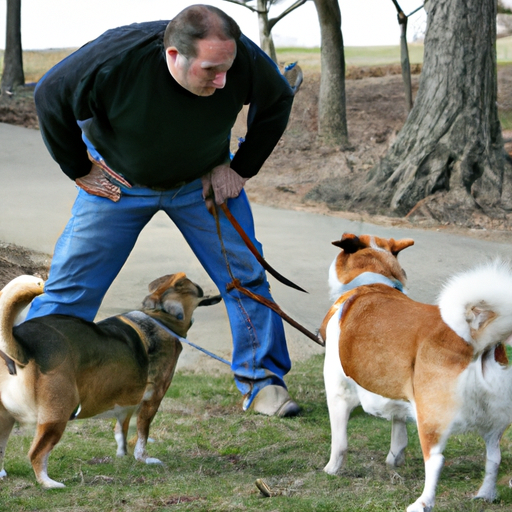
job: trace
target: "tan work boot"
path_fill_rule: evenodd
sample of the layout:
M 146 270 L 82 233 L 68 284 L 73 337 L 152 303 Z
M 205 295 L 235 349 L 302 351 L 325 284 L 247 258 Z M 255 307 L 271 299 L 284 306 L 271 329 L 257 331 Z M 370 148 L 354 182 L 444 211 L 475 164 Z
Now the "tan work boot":
M 299 413 L 300 409 L 297 403 L 292 400 L 288 392 L 284 387 L 275 385 L 269 385 L 260 390 L 254 399 L 250 408 L 256 412 L 270 416 L 286 417 L 295 416 Z

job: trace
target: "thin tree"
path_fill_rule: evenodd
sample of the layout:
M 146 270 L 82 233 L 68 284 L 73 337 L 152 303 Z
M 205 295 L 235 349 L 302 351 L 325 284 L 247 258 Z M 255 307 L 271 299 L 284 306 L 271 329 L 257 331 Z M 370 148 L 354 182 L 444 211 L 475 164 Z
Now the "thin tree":
M 397 0 L 392 0 L 393 3 L 397 11 L 397 17 L 401 32 L 400 39 L 400 49 L 401 61 L 402 77 L 404 84 L 406 100 L 406 106 L 409 113 L 412 108 L 413 103 L 412 94 L 412 88 L 409 55 L 407 41 L 407 28 L 408 16 L 404 13 Z
M 22 55 L 21 32 L 21 0 L 7 0 L 6 33 L 6 45 L 4 55 L 4 63 L 0 88 L 2 93 L 7 91 L 11 92 L 16 87 L 24 84 L 23 59 Z
M 277 16 L 273 18 L 269 18 L 269 13 L 271 8 L 283 0 L 224 0 L 245 7 L 258 15 L 259 32 L 260 38 L 260 45 L 263 51 L 272 58 L 273 61 L 277 63 L 277 56 L 271 32 L 273 28 L 279 21 L 309 0 L 297 0 Z M 250 4 L 255 2 L 255 6 Z
M 448 2 L 427 2 L 425 6 L 428 16 L 424 48 L 424 61 L 415 104 L 396 140 L 380 163 L 373 168 L 365 187 L 354 192 L 350 208 L 376 212 L 428 216 L 437 220 L 464 223 L 475 223 L 476 216 L 483 213 L 492 218 L 502 217 L 512 209 L 512 174 L 504 149 L 497 108 L 496 21 L 496 0 L 452 0 Z
M 326 144 L 339 146 L 345 148 L 349 146 L 346 113 L 345 76 L 345 65 L 343 39 L 341 28 L 341 13 L 337 0 L 314 0 L 318 16 L 321 33 L 321 78 L 319 100 L 319 123 L 318 134 L 321 141 Z M 273 42 L 266 47 L 267 34 L 271 41 L 271 30 L 277 22 L 305 3 L 308 0 L 298 0 L 291 5 L 278 16 L 268 20 L 268 12 L 271 5 L 277 3 L 278 0 L 257 0 L 260 10 L 248 5 L 252 0 L 225 0 L 249 8 L 260 15 L 260 35 L 262 48 L 277 62 Z M 262 24 L 268 28 L 262 32 Z
M 348 135 L 346 115 L 345 68 L 344 47 L 341 26 L 341 13 L 337 0 L 314 0 L 318 16 L 321 33 L 321 76 L 319 100 L 319 123 L 318 134 L 322 141 L 329 145 L 338 145 L 343 148 L 348 146 Z

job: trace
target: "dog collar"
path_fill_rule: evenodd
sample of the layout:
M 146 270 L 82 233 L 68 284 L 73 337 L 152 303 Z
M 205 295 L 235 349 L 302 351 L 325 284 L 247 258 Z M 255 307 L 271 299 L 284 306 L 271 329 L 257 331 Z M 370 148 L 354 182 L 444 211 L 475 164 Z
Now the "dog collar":
M 340 294 L 343 294 L 356 288 L 360 286 L 375 284 L 384 284 L 405 293 L 402 284 L 399 280 L 395 279 L 391 279 L 381 274 L 376 273 L 372 272 L 364 272 L 355 278 L 347 284 L 342 284 L 339 291 Z

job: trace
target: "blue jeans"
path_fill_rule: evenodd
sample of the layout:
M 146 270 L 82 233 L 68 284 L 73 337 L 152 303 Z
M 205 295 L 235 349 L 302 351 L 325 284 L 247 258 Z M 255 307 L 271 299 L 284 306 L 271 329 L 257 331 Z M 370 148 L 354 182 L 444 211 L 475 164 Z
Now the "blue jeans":
M 179 188 L 166 191 L 155 191 L 144 187 L 122 188 L 122 195 L 119 202 L 91 195 L 80 189 L 72 211 L 72 216 L 55 247 L 49 278 L 45 286 L 45 293 L 37 297 L 32 304 L 27 319 L 50 314 L 62 314 L 76 316 L 90 321 L 94 319 L 105 294 L 127 259 L 142 229 L 159 210 L 164 210 L 181 232 L 195 254 L 222 294 L 229 318 L 233 340 L 232 368 L 238 389 L 245 397 L 244 408 L 248 407 L 260 389 L 271 384 L 286 387 L 283 378 L 291 367 L 281 318 L 271 310 L 235 290 L 226 293 L 226 285 L 231 281 L 219 241 L 214 217 L 207 211 L 202 195 L 201 179 Z M 271 298 L 265 272 L 223 213 L 219 211 L 222 236 L 232 272 L 242 285 L 255 293 Z M 260 251 L 262 246 L 255 239 L 253 217 L 245 191 L 238 198 L 228 200 L 228 207 Z

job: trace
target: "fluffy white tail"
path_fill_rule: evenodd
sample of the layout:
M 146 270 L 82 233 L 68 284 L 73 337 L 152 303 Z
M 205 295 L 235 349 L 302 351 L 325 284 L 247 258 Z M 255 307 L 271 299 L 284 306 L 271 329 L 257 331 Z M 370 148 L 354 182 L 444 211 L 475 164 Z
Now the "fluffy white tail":
M 478 266 L 472 269 L 453 276 L 446 284 L 441 292 L 438 302 L 443 320 L 460 336 L 473 346 L 477 353 L 500 342 L 505 342 L 512 334 L 512 269 L 510 263 L 499 260 L 495 260 Z

